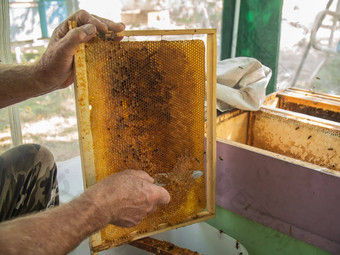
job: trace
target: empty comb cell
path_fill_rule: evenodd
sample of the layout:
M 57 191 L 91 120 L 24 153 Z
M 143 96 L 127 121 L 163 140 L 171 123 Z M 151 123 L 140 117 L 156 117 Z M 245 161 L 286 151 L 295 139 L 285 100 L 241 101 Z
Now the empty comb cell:
M 206 95 L 205 82 L 205 64 L 206 46 L 202 40 L 156 41 L 130 41 L 118 42 L 98 36 L 78 49 L 75 59 L 76 69 L 78 116 L 85 187 L 89 187 L 109 175 L 127 169 L 144 170 L 153 177 L 166 176 L 166 188 L 171 196 L 171 202 L 167 205 L 158 206 L 157 211 L 147 216 L 140 224 L 132 228 L 123 228 L 111 225 L 105 228 L 92 239 L 92 250 L 98 251 L 130 241 L 138 236 L 142 237 L 159 230 L 161 226 L 175 226 L 194 219 L 207 208 L 207 201 L 205 155 L 205 113 L 204 104 Z M 196 178 L 192 177 L 194 170 L 204 174 Z

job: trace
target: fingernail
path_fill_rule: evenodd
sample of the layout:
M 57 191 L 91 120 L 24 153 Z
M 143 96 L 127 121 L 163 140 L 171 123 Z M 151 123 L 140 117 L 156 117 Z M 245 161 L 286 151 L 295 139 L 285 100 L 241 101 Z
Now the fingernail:
M 82 28 L 84 32 L 88 35 L 91 35 L 96 31 L 96 27 L 92 24 L 87 24 L 82 27 Z

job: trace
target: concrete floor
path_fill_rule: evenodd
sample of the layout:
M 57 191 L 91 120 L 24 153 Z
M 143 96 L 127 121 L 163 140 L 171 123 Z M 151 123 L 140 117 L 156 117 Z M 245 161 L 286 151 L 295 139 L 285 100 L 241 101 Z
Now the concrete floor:
M 83 187 L 83 182 L 82 173 L 81 162 L 80 156 L 76 157 L 57 164 L 58 168 L 58 173 L 57 173 L 59 185 L 60 196 L 60 200 L 62 203 L 66 203 L 83 192 L 84 188 Z
M 58 173 L 57 173 L 59 185 L 60 199 L 61 203 L 66 203 L 74 198 L 80 194 L 84 191 L 83 184 L 81 163 L 80 156 L 73 158 L 57 164 L 58 168 Z M 76 255 L 89 255 L 90 253 L 88 243 L 88 239 L 85 239 L 74 251 L 69 254 Z

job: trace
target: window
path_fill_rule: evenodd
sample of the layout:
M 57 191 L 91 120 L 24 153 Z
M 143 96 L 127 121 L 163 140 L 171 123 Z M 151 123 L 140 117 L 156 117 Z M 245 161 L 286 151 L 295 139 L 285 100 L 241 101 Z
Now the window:
M 340 1 L 320 0 L 316 1 L 304 1 L 284 0 L 283 5 L 281 32 L 280 53 L 278 83 L 278 90 L 293 86 L 323 93 L 328 93 L 340 95 L 340 90 L 339 86 L 340 76 L 338 71 L 340 64 L 340 23 L 338 18 L 329 15 L 324 19 L 315 37 L 315 43 L 323 49 L 328 48 L 334 50 L 334 53 L 329 53 L 324 50 L 318 50 L 313 47 L 311 47 L 303 62 L 303 56 L 310 41 L 310 35 L 313 28 L 318 28 L 315 22 L 317 14 L 326 9 L 326 5 L 330 4 L 329 9 L 333 12 L 337 10 L 340 16 Z M 302 70 L 298 73 L 299 64 Z
M 50 149 L 55 157 L 56 161 L 62 161 L 79 155 L 78 139 L 73 86 L 63 90 L 59 90 L 46 95 L 30 99 L 17 104 L 20 118 L 22 138 L 24 143 L 38 143 L 44 145 Z M 48 39 L 57 25 L 63 21 L 67 16 L 67 6 L 64 1 L 16 1 L 10 1 L 10 34 L 12 58 L 14 63 L 27 63 L 36 61 L 45 50 L 48 44 Z M 0 113 L 1 145 L 0 151 L 4 151 L 10 147 L 11 141 L 9 134 L 9 130 L 8 119 L 6 119 L 7 111 L 3 109 Z
M 87 10 L 91 13 L 116 21 L 123 21 L 129 29 L 157 29 L 208 28 L 215 27 L 219 30 L 221 26 L 222 0 L 216 1 L 206 0 L 202 1 L 194 0 L 187 1 L 177 0 L 150 0 L 142 2 L 125 0 L 119 1 L 99 0 L 95 1 L 77 0 L 44 0 L 36 1 L 10 0 L 11 48 L 13 62 L 22 63 L 32 62 L 39 58 L 48 45 L 48 39 L 57 25 L 68 16 L 79 8 Z M 22 135 L 24 143 L 37 143 L 47 146 L 55 156 L 56 161 L 64 161 L 79 155 L 78 136 L 73 86 L 71 86 L 63 90 L 59 90 L 46 95 L 24 101 L 18 104 Z M 0 137 L 1 143 L 0 152 L 9 148 L 11 143 L 7 113 L 3 108 L 0 112 Z

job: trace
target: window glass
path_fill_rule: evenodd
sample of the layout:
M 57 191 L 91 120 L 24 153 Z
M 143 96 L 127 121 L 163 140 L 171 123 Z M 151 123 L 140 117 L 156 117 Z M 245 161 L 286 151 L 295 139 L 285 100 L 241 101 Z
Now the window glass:
M 18 104 L 21 122 L 22 134 L 24 143 L 37 143 L 45 146 L 51 150 L 57 162 L 64 161 L 79 155 L 79 149 L 75 105 L 73 85 L 65 89 L 56 91 L 46 95 L 30 99 Z M 56 26 L 62 22 L 68 15 L 67 10 L 73 7 L 73 1 L 69 3 L 64 1 L 43 1 L 10 1 L 10 8 L 11 40 L 11 50 L 14 62 L 22 64 L 31 63 L 37 60 L 45 50 L 48 44 L 49 38 Z M 3 134 L 5 135 L 6 126 L 4 127 Z
M 116 21 L 123 21 L 129 29 L 173 29 L 196 28 L 216 28 L 220 30 L 221 25 L 222 1 L 204 1 L 192 0 L 188 1 L 174 0 L 149 0 L 141 1 L 125 0 L 119 1 L 99 0 L 95 1 L 79 0 L 54 0 L 28 1 L 10 0 L 11 49 L 14 62 L 23 64 L 36 61 L 48 46 L 48 39 L 57 25 L 68 16 L 79 8 L 87 10 L 91 13 Z M 57 161 L 63 161 L 79 155 L 79 151 L 74 94 L 73 87 L 71 86 L 65 89 L 53 92 L 49 94 L 28 100 L 19 104 L 19 109 L 24 143 L 37 143 L 47 146 L 53 153 Z M 9 141 L 9 128 L 5 118 L 8 110 L 4 110 L 0 115 L 0 125 L 3 120 L 1 134 Z M 4 148 L 10 147 L 4 143 Z
M 175 29 L 198 28 L 217 28 L 217 56 L 220 57 L 220 36 L 223 0 L 214 1 L 208 0 L 146 0 L 142 1 L 126 0 L 119 1 L 99 0 L 95 1 L 79 0 L 79 8 L 87 10 L 97 15 L 116 21 L 121 21 L 125 23 L 127 30 L 148 29 Z
M 9 149 L 12 143 L 11 141 L 10 130 L 8 115 L 8 111 L 7 108 L 3 108 L 5 109 L 0 109 L 0 153 L 4 152 L 5 150 Z
M 333 1 L 325 0 L 315 0 L 311 1 L 297 0 L 284 0 L 283 5 L 281 32 L 278 84 L 278 90 L 293 86 L 305 89 L 310 89 L 318 92 L 336 94 L 340 95 L 340 86 L 339 88 L 340 74 L 338 71 L 340 63 L 340 26 L 339 22 L 333 23 L 334 17 L 330 16 L 326 16 L 320 27 L 316 25 L 315 19 L 320 12 L 326 9 L 327 4 Z M 311 38 L 311 32 L 313 28 L 318 31 L 315 37 L 315 45 L 321 49 L 311 46 L 305 58 L 302 56 L 307 52 L 306 49 Z M 332 11 L 336 10 L 338 1 L 334 1 L 329 9 Z M 332 49 L 335 53 L 328 53 L 327 48 Z M 301 64 L 301 70 L 298 74 L 298 69 Z
M 73 86 L 69 86 L 68 88 L 55 91 L 49 94 L 27 100 L 19 104 L 19 108 L 23 139 L 23 143 L 37 143 L 45 146 L 51 150 L 57 162 L 64 161 L 79 155 L 79 151 L 77 127 L 75 101 Z M 23 47 L 15 46 L 21 48 L 15 51 L 20 52 L 22 59 L 22 63 L 34 61 L 42 54 L 47 44 L 46 40 L 43 40 L 36 44 L 32 43 L 25 44 Z
M 66 88 L 66 89 L 55 91 L 46 95 L 31 99 L 20 103 L 19 110 L 22 123 L 22 132 L 24 143 L 36 143 L 44 145 L 51 150 L 57 162 L 58 161 L 64 161 L 79 155 L 78 135 L 73 86 Z

